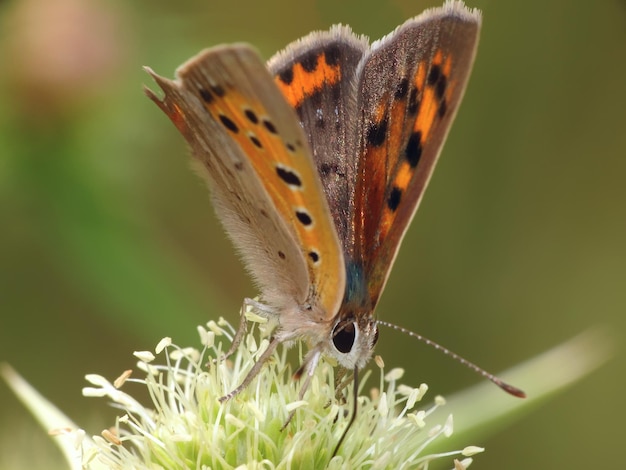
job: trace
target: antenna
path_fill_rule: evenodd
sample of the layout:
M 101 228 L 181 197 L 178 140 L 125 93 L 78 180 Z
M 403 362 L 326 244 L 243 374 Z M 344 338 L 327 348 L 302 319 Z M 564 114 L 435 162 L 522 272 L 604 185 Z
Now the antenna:
M 395 330 L 417 339 L 450 357 L 460 363 L 477 373 L 481 376 L 489 380 L 506 392 L 514 396 L 521 398 L 526 398 L 526 395 L 524 391 L 505 382 L 496 376 L 488 372 L 482 368 L 443 346 L 421 335 L 404 328 L 388 322 L 377 320 L 376 324 L 391 328 Z

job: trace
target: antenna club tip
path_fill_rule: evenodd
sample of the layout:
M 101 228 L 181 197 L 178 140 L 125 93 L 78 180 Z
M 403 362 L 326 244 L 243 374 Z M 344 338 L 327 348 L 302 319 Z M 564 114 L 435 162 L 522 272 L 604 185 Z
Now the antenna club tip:
M 526 393 L 522 390 L 518 388 L 508 384 L 503 383 L 502 385 L 501 383 L 501 388 L 509 394 L 519 398 L 525 398 L 527 397 Z

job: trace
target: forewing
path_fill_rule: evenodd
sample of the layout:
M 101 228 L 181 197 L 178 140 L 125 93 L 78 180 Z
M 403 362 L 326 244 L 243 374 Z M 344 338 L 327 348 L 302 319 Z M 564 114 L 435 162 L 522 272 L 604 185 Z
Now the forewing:
M 349 224 L 352 219 L 354 184 L 357 169 L 358 121 L 356 68 L 369 46 L 365 38 L 356 36 L 348 26 L 333 26 L 329 31 L 314 32 L 293 43 L 270 59 L 268 66 L 279 88 L 297 114 L 313 153 L 314 160 L 327 198 L 340 240 L 346 249 L 352 245 L 352 229 Z
M 147 94 L 169 117 L 188 142 L 203 174 L 208 179 L 217 212 L 227 232 L 242 255 L 246 265 L 261 289 L 263 301 L 278 309 L 311 306 L 323 316 L 333 317 L 341 300 L 345 281 L 342 253 L 305 136 L 292 109 L 285 100 L 258 54 L 247 45 L 217 47 L 204 51 L 180 67 L 175 82 L 164 78 L 147 69 L 165 93 L 161 100 L 148 90 Z
M 441 8 L 428 10 L 419 16 L 406 22 L 385 38 L 372 44 L 371 52 L 361 62 L 359 72 L 359 107 L 362 111 L 360 154 L 355 200 L 355 259 L 363 265 L 372 307 L 375 305 L 383 288 L 405 232 L 420 202 L 465 89 L 474 58 L 481 21 L 479 11 L 467 9 L 461 2 L 448 2 Z

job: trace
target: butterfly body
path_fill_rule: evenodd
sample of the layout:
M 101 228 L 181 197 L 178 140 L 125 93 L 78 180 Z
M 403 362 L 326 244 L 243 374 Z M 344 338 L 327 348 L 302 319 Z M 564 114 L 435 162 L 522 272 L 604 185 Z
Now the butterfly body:
M 345 369 L 361 369 L 371 355 L 378 336 L 375 309 L 408 226 L 420 202 L 461 99 L 471 70 L 480 28 L 480 14 L 457 1 L 448 1 L 442 8 L 432 9 L 400 26 L 388 36 L 371 44 L 345 26 L 336 26 L 325 32 L 313 33 L 287 47 L 265 65 L 254 50 L 245 45 L 223 46 L 204 51 L 179 68 L 175 82 L 150 72 L 164 92 L 164 99 L 148 94 L 169 117 L 189 143 L 200 173 L 208 180 L 217 213 L 261 291 L 262 313 L 278 319 L 273 344 L 303 339 L 311 346 L 302 369 L 310 373 L 322 355 L 333 356 Z

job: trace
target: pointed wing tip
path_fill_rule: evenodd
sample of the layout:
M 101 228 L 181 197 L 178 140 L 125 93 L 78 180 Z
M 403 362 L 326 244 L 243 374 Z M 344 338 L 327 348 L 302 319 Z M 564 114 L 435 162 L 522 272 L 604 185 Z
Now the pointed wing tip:
M 163 93 L 161 97 L 146 85 L 143 86 L 143 91 L 145 95 L 162 109 L 165 110 L 164 106 L 165 98 L 170 90 L 173 88 L 174 84 L 171 80 L 165 78 L 157 74 L 151 67 L 147 66 L 142 66 L 143 70 L 151 77 L 161 90 Z

